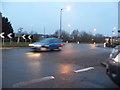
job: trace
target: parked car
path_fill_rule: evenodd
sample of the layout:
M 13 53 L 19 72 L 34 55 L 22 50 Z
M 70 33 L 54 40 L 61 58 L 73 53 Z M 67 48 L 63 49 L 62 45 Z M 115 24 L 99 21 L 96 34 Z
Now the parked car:
M 108 75 L 116 84 L 120 86 L 120 45 L 119 45 L 115 47 L 110 55 L 110 57 L 106 66 L 106 71 Z
M 51 50 L 55 50 L 56 49 L 61 50 L 62 48 L 62 47 L 66 44 L 62 43 L 62 40 L 57 38 L 49 38 L 42 40 L 42 41 L 31 44 L 29 44 L 30 48 L 31 46 L 33 50 L 38 51 L 42 51 Z

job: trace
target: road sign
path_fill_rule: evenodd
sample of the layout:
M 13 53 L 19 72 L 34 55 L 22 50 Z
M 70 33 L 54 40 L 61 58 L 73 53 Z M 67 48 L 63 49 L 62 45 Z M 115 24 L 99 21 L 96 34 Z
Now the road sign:
M 12 37 L 12 35 L 11 37 L 12 33 L 10 33 L 7 35 L 11 40 Z
M 23 35 L 22 38 L 25 39 L 26 39 L 25 36 L 27 35 Z
M 31 40 L 31 35 L 29 35 L 28 38 L 29 39 Z
M 2 42 L 4 46 L 4 40 L 5 36 L 2 36 L 6 33 L 3 32 L 1 34 L 0 32 L 0 37 L 4 39 L 3 40 Z
M 2 35 L 6 34 L 3 32 L 1 34 L 0 32 L 0 36 L 1 38 L 5 38 L 6 37 Z

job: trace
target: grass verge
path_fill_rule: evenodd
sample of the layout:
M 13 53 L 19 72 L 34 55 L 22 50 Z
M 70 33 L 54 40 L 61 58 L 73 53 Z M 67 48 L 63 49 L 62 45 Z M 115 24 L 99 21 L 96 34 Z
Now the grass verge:
M 25 42 L 27 43 L 23 42 L 18 43 L 16 42 L 12 42 L 10 45 L 10 42 L 5 42 L 4 44 L 0 43 L 0 46 L 5 47 L 29 47 L 27 46 L 31 43 L 29 42 Z

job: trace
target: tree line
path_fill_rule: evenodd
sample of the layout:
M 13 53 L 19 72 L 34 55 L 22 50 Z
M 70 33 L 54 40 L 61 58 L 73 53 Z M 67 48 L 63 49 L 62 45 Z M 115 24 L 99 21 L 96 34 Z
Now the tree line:
M 66 41 L 73 42 L 77 42 L 77 41 L 85 43 L 92 43 L 94 42 L 99 43 L 103 43 L 105 42 L 105 38 L 102 34 L 98 34 L 94 35 L 90 33 L 88 33 L 84 31 L 80 31 L 77 29 L 78 30 L 73 30 L 71 34 L 64 30 L 61 31 L 61 37 L 65 43 Z M 7 37 L 5 41 L 9 41 L 9 38 L 6 36 L 10 33 L 13 33 L 12 37 L 14 37 L 13 40 L 14 41 L 18 40 L 17 39 L 17 36 L 16 35 L 20 33 L 18 31 L 18 33 L 14 33 L 13 27 L 12 26 L 10 22 L 7 17 L 2 17 L 2 32 L 5 32 L 5 35 L 3 36 Z M 32 37 L 32 41 L 35 42 L 40 40 L 41 39 L 45 38 L 54 37 L 58 38 L 60 36 L 59 34 L 59 30 L 57 30 L 53 33 L 55 34 L 49 35 L 38 34 L 36 31 L 36 33 L 33 31 L 32 31 L 29 33 L 33 35 Z M 23 31 L 25 32 L 21 32 L 21 36 L 22 34 L 26 34 L 27 37 L 28 33 L 27 31 Z M 22 38 L 21 41 L 24 41 Z
M 80 41 L 78 42 L 89 43 L 94 43 L 92 42 L 100 43 L 104 43 L 105 41 L 105 37 L 101 34 L 96 34 L 94 35 L 90 33 L 84 32 L 86 31 L 73 30 L 71 34 L 70 34 L 64 30 L 61 32 L 61 39 L 62 37 L 63 41 L 75 42 Z M 59 30 L 55 31 L 56 32 L 52 35 L 55 37 L 56 37 L 60 36 L 59 34 Z

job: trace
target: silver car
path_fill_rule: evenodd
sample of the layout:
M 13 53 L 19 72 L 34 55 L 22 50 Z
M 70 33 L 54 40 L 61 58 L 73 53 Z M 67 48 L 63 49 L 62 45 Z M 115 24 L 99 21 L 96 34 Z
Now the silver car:
M 106 69 L 106 71 L 108 75 L 116 84 L 120 86 L 120 45 L 119 45 L 115 47 L 110 55 L 110 57 L 107 64 Z

